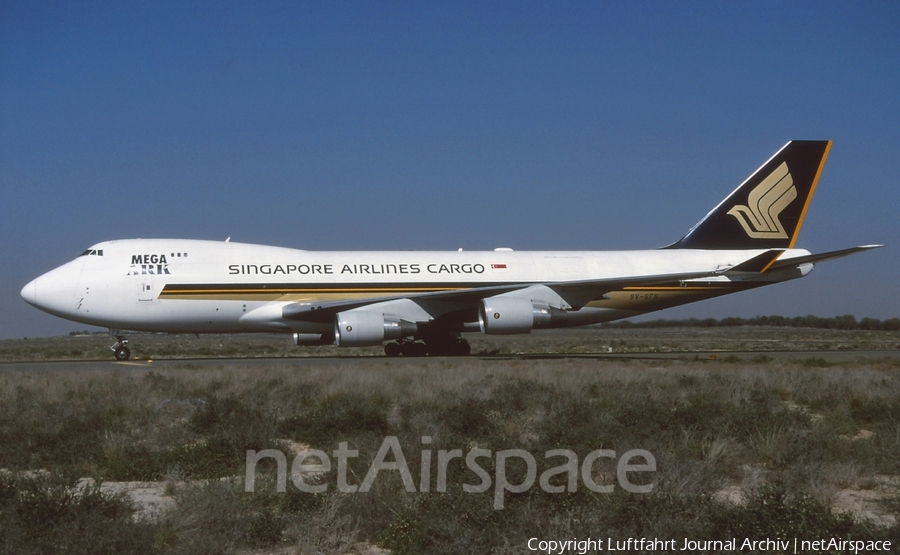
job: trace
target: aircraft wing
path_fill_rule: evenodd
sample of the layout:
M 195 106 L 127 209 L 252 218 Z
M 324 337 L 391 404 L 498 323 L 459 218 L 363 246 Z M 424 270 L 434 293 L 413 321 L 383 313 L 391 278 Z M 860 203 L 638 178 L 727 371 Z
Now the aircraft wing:
M 459 290 L 419 293 L 362 299 L 314 302 L 298 302 L 285 305 L 282 309 L 282 317 L 287 320 L 324 323 L 331 322 L 337 313 L 362 307 L 402 299 L 408 299 L 421 304 L 433 305 L 437 303 L 454 306 L 476 303 L 485 298 L 526 289 L 535 286 L 544 286 L 554 291 L 574 308 L 579 308 L 591 301 L 600 298 L 607 293 L 627 287 L 646 286 L 721 275 L 721 271 L 698 272 L 646 275 L 592 280 L 557 282 L 524 282 L 480 287 L 476 286 Z
M 380 296 L 361 299 L 305 302 L 298 302 L 285 305 L 282 310 L 282 317 L 288 320 L 325 323 L 332 321 L 336 313 L 375 304 L 402 299 L 411 299 L 419 301 L 467 302 L 479 300 L 486 297 L 527 288 L 534 284 L 528 283 L 517 283 L 515 284 L 469 288 L 460 290 L 425 293 L 412 293 L 400 295 Z
M 433 317 L 475 304 L 488 297 L 512 293 L 534 287 L 541 287 L 551 290 L 575 310 L 590 302 L 601 298 L 608 293 L 628 287 L 638 287 L 659 285 L 739 273 L 766 273 L 774 270 L 833 259 L 876 248 L 882 245 L 866 245 L 846 249 L 779 260 L 785 249 L 769 249 L 734 266 L 701 272 L 658 274 L 575 281 L 551 282 L 518 282 L 496 285 L 470 287 L 461 289 L 379 296 L 357 299 L 293 302 L 281 306 L 280 317 L 290 321 L 320 323 L 330 323 L 338 313 L 383 303 L 405 299 L 410 300 L 421 306 Z

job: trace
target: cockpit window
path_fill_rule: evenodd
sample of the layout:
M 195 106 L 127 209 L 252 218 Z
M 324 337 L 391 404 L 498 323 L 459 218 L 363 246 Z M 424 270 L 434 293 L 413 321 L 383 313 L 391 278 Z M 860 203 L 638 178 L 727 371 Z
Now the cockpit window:
M 89 249 L 85 251 L 78 257 L 85 256 L 103 256 L 103 250 L 101 249 Z

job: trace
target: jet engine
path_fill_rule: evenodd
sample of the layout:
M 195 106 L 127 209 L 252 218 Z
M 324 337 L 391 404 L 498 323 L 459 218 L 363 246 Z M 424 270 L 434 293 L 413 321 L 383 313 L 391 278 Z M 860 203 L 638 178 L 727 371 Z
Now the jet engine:
M 293 338 L 294 344 L 298 346 L 309 346 L 330 345 L 334 343 L 334 339 L 330 334 L 304 333 L 294 333 Z
M 483 333 L 501 335 L 530 333 L 531 329 L 540 328 L 560 327 L 565 321 L 567 314 L 565 310 L 525 298 L 507 297 L 490 297 L 482 300 L 479 309 L 479 327 Z
M 335 325 L 334 344 L 342 346 L 370 346 L 379 345 L 385 341 L 398 339 L 413 335 L 417 332 L 417 324 L 397 317 L 373 311 L 358 310 L 338 313 L 335 319 Z

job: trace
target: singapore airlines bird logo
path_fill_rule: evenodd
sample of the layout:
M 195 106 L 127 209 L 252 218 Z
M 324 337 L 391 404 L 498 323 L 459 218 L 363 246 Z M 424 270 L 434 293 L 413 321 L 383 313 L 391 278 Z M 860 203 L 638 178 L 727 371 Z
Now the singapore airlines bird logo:
M 748 205 L 736 205 L 726 213 L 734 216 L 742 226 L 749 237 L 760 239 L 787 239 L 788 235 L 779 219 L 780 214 L 797 196 L 797 192 L 785 161 L 748 194 Z

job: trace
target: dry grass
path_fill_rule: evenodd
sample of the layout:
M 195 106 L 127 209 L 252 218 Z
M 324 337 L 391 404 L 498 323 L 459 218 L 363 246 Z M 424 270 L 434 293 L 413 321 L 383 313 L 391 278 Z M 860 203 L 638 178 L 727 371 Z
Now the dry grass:
M 449 358 L 397 359 L 366 357 L 312 365 L 288 359 L 251 370 L 236 362 L 216 368 L 185 363 L 155 370 L 0 372 L 0 467 L 21 471 L 46 468 L 65 476 L 166 481 L 177 506 L 152 523 L 138 523 L 147 553 L 221 553 L 290 547 L 305 552 L 344 553 L 364 550 L 365 541 L 389 547 L 396 553 L 519 553 L 528 537 L 579 537 L 602 530 L 611 537 L 789 533 L 895 537 L 898 496 L 889 488 L 900 474 L 900 369 L 893 361 L 859 361 L 822 365 L 804 360 L 782 361 Z M 243 476 L 245 450 L 271 448 L 289 452 L 291 444 L 305 444 L 330 452 L 343 440 L 361 452 L 350 473 L 360 479 L 385 436 L 398 436 L 418 484 L 421 436 L 433 437 L 432 449 L 527 448 L 539 456 L 553 448 L 569 448 L 582 457 L 592 449 L 647 449 L 657 457 L 653 494 L 545 494 L 536 487 L 524 494 L 508 495 L 504 511 L 493 511 L 491 494 L 462 493 L 461 484 L 476 482 L 463 466 L 450 472 L 447 494 L 407 494 L 393 472 L 377 480 L 370 494 L 337 495 L 333 470 L 324 480 L 332 486 L 326 496 L 274 491 L 271 473 L 262 466 L 257 494 L 243 494 L 240 481 L 219 481 L 222 476 Z M 0 503 L 19 503 L 17 495 L 0 490 Z M 132 522 L 119 519 L 113 529 L 126 534 Z M 857 520 L 830 510 L 847 509 Z

